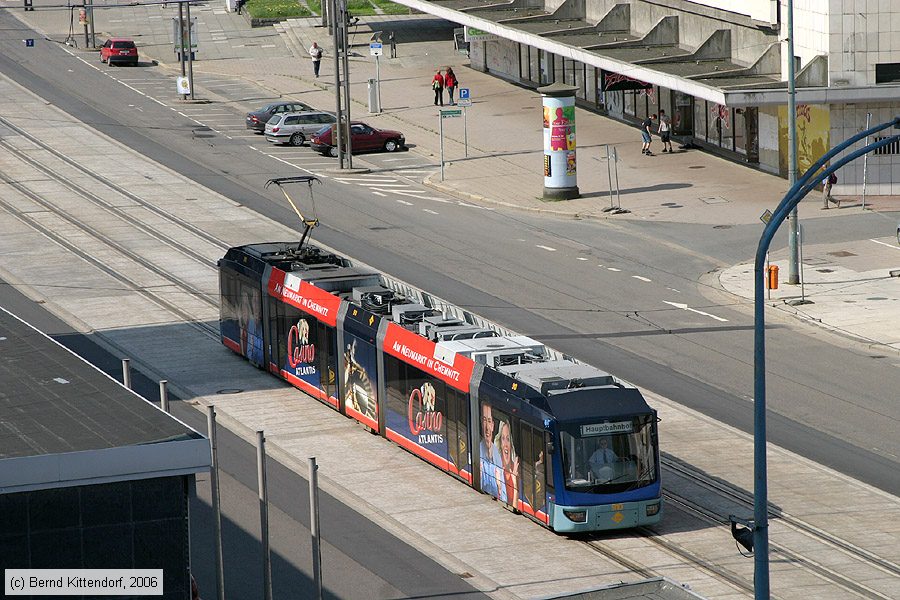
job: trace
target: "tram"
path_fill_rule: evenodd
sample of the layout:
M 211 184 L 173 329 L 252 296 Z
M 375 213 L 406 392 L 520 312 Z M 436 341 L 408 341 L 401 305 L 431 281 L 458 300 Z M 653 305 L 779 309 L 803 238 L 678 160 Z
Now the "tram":
M 636 388 L 601 370 L 565 356 L 528 337 L 516 335 L 432 295 L 307 242 L 318 220 L 305 218 L 283 186 L 295 183 L 322 183 L 311 175 L 268 180 L 278 186 L 306 228 L 300 241 L 251 244 L 232 248 L 218 262 L 221 295 L 220 330 L 222 343 L 254 365 L 272 373 L 469 486 L 492 496 L 507 508 L 559 533 L 570 533 L 629 528 L 658 522 L 662 515 L 657 415 Z
M 220 331 L 223 344 L 259 368 L 265 369 L 475 489 L 489 494 L 508 508 L 556 531 L 565 533 L 627 528 L 656 523 L 662 517 L 657 415 L 636 388 L 596 368 L 562 356 L 529 337 L 507 334 L 478 317 L 375 271 L 354 266 L 350 260 L 312 245 L 276 241 L 230 248 L 218 264 L 221 292 Z

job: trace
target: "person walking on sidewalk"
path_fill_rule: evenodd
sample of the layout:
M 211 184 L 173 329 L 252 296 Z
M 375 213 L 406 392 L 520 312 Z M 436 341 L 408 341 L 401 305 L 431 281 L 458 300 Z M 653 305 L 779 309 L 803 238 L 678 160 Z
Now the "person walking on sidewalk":
M 837 182 L 837 177 L 835 173 L 830 173 L 822 182 L 824 187 L 823 190 L 823 209 L 829 209 L 829 202 L 835 203 L 839 209 L 840 207 L 840 200 L 834 198 L 831 194 L 833 185 Z
M 317 42 L 313 42 L 311 47 L 309 49 L 309 53 L 311 57 L 315 76 L 317 79 L 319 76 L 320 66 L 322 57 L 324 52 L 322 48 L 318 46 Z
M 458 84 L 458 82 L 451 67 L 446 68 L 446 73 L 444 77 L 444 84 L 448 91 L 449 104 L 454 106 L 454 91 Z
M 397 46 L 394 31 L 391 31 L 388 37 L 390 49 L 390 58 L 397 58 Z
M 641 124 L 641 134 L 643 143 L 642 148 L 642 154 L 649 156 L 653 156 L 650 150 L 650 145 L 652 140 L 651 133 L 654 119 L 658 118 L 656 114 L 652 115 L 647 117 Z
M 658 131 L 663 147 L 662 152 L 667 153 L 666 152 L 670 153 L 674 152 L 671 142 L 671 123 L 669 117 L 665 114 L 665 110 L 660 109 L 659 114 L 659 126 Z
M 432 81 L 432 87 L 434 91 L 434 105 L 438 105 L 443 106 L 443 90 L 445 81 L 440 69 L 438 69 Z

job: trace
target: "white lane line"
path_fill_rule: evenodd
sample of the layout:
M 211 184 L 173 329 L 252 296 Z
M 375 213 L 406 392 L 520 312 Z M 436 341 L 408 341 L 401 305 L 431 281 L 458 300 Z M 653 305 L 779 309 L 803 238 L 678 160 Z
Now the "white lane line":
M 274 44 L 265 44 L 260 46 L 262 48 L 274 48 L 277 46 Z
M 398 203 L 410 206 L 413 206 L 414 204 L 410 202 L 404 200 L 398 199 L 396 199 L 396 203 L 397 201 Z
M 284 164 L 295 168 L 308 174 L 316 176 L 323 179 L 330 178 L 330 176 L 323 174 L 318 173 L 293 164 L 280 158 L 267 153 L 260 149 L 248 144 L 247 147 L 263 155 L 283 163 Z
M 547 251 L 554 252 L 556 251 L 556 249 L 548 246 L 542 245 L 536 245 L 537 248 L 539 248 L 543 249 Z
M 461 201 L 457 201 L 457 205 L 469 208 L 479 209 L 480 210 L 493 211 L 495 208 L 481 206 L 468 203 Z
M 612 267 L 607 267 L 607 270 L 615 272 L 621 272 L 621 269 L 616 268 Z
M 636 275 L 632 275 L 632 278 L 638 279 L 638 280 L 646 282 L 651 282 L 651 279 L 644 277 Z
M 886 246 L 896 250 L 900 250 L 900 246 L 894 246 L 896 245 L 886 243 L 878 240 L 872 239 L 869 240 L 869 241 Z
M 337 180 L 344 182 L 358 182 L 381 183 L 394 183 L 400 181 L 395 178 L 364 178 L 342 177 L 337 178 Z
M 681 293 L 680 291 L 674 288 L 669 288 L 671 287 L 667 288 L 667 289 L 676 293 Z
M 728 322 L 728 320 L 724 318 L 705 312 L 692 308 L 686 305 L 686 304 L 667 301 L 662 301 L 665 303 L 677 308 L 688 311 L 705 316 L 709 317 L 721 322 Z
M 395 162 L 405 160 L 409 160 L 406 158 L 389 158 L 387 159 L 383 159 L 384 162 Z
M 412 187 L 408 184 L 398 183 L 379 183 L 373 182 L 363 183 L 361 182 L 356 185 L 367 187 L 390 188 L 408 188 Z
M 388 195 L 377 191 L 373 191 L 373 194 L 383 197 L 385 197 Z
M 435 215 L 439 215 L 439 213 L 435 211 L 428 209 L 423 209 L 423 213 L 424 212 Z
M 577 257 L 577 260 L 582 261 L 587 261 L 588 259 L 584 257 Z

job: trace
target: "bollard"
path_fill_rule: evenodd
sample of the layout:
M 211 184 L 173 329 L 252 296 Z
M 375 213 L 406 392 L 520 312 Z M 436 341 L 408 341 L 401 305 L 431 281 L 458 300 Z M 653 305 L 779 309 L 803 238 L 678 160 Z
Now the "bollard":
M 160 380 L 159 383 L 160 407 L 164 412 L 169 413 L 169 403 L 167 391 L 167 380 Z
M 257 431 L 257 457 L 260 525 L 263 559 L 263 592 L 264 600 L 272 600 L 271 559 L 269 541 L 268 506 L 268 501 L 266 477 L 266 464 L 265 437 L 263 431 Z
M 130 363 L 130 359 L 126 358 L 122 358 L 123 385 L 130 390 L 132 388 L 131 379 Z
M 771 265 L 768 269 L 767 285 L 768 289 L 778 289 L 778 279 L 779 267 L 776 265 Z

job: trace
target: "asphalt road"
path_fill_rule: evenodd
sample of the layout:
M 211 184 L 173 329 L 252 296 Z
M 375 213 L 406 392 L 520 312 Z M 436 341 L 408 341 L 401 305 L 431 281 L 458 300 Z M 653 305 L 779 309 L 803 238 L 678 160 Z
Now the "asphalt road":
M 363 186 L 329 183 L 316 190 L 317 214 L 323 224 L 313 237 L 352 257 L 362 257 L 371 265 L 681 403 L 747 431 L 752 431 L 752 318 L 747 309 L 704 283 L 705 273 L 751 256 L 756 240 L 752 228 L 717 229 L 671 223 L 569 221 L 497 210 L 482 210 L 453 203 L 435 203 L 426 210 L 374 195 Z M 900 440 L 896 435 L 896 390 L 900 388 L 900 370 L 885 365 L 887 358 L 855 347 L 834 336 L 787 321 L 771 321 L 767 332 L 769 440 L 895 494 L 900 493 L 897 477 Z M 0 67 L 8 75 L 71 114 L 151 158 L 277 221 L 296 226 L 298 220 L 278 196 L 262 191 L 267 178 L 300 173 L 261 152 L 248 152 L 248 145 L 266 148 L 265 142 L 198 136 L 197 125 L 57 49 L 46 46 L 28 55 L 20 45 L 4 44 Z M 867 216 L 841 218 L 842 236 L 865 230 Z M 136 69 L 143 78 L 163 77 L 153 66 Z M 220 106 L 232 110 L 239 121 L 241 106 Z
M 323 585 L 326 597 L 348 600 L 378 598 L 487 598 L 463 579 L 383 530 L 349 507 L 320 491 L 319 501 L 322 538 Z M 220 476 L 226 597 L 246 599 L 262 598 L 262 556 L 260 540 L 255 447 L 220 426 L 217 435 Z M 312 574 L 309 523 L 308 482 L 270 456 L 267 461 L 267 480 L 269 492 L 269 516 L 274 598 L 316 598 Z M 28 299 L 0 279 L 0 305 L 29 322 L 121 382 L 121 358 L 110 354 L 90 339 Z M 204 598 L 215 598 L 214 538 L 208 475 L 198 477 L 197 494 L 191 506 L 192 569 Z M 208 431 L 205 414 L 173 397 L 170 408 L 173 415 L 201 432 Z M 134 371 L 133 388 L 147 399 L 158 401 L 158 383 Z

